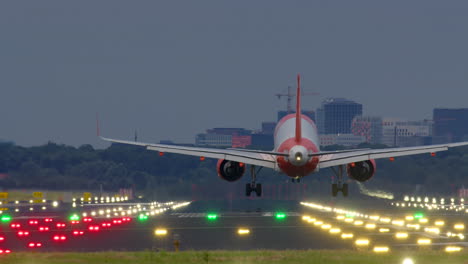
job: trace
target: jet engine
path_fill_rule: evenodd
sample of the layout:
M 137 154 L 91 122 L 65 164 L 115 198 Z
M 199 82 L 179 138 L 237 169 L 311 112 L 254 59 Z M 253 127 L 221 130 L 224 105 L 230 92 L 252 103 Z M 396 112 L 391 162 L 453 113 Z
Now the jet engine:
M 370 180 L 368 179 L 372 178 L 375 173 L 376 169 L 376 164 L 374 160 L 366 160 L 368 161 L 363 161 L 359 162 L 351 163 L 347 165 L 347 173 L 350 178 L 360 182 L 364 182 Z
M 220 178 L 229 182 L 233 182 L 238 180 L 242 177 L 245 172 L 245 164 L 243 163 L 232 161 L 221 159 L 219 159 L 217 165 L 217 171 L 218 175 Z

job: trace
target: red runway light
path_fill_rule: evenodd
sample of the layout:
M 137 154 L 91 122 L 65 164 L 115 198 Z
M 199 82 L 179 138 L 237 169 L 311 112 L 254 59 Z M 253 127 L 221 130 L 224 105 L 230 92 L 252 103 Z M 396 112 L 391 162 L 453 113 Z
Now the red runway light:
M 122 218 L 122 221 L 125 222 L 130 222 L 131 220 L 131 218 L 129 217 L 126 217 Z
M 38 221 L 36 220 L 29 220 L 28 224 L 29 222 L 29 225 L 37 225 L 38 223 Z
M 18 236 L 29 236 L 29 231 L 18 231 L 17 235 L 18 233 Z
M 88 230 L 89 229 L 91 231 L 99 231 L 100 227 L 99 229 L 99 226 L 89 226 Z
M 21 226 L 21 224 L 17 223 L 13 223 L 9 226 L 12 228 L 20 228 Z
M 62 235 L 55 235 L 53 238 L 53 240 L 58 241 L 62 241 L 66 240 L 66 236 Z
M 200 161 L 204 161 L 205 159 L 204 155 L 203 157 L 202 155 L 200 158 Z
M 42 243 L 36 243 L 32 242 L 28 244 L 28 247 L 31 248 L 35 248 L 42 247 Z
M 44 221 L 48 223 L 53 221 L 53 219 L 51 218 L 45 218 L 45 220 Z
M 122 220 L 116 220 L 118 219 L 114 220 L 113 219 L 113 224 L 121 224 L 122 222 Z
M 41 232 L 45 232 L 50 230 L 49 227 L 42 227 L 42 226 L 37 229 Z
M 71 224 L 79 224 L 79 221 L 77 220 L 73 220 L 72 219 Z
M 7 249 L 0 249 L 0 254 L 7 254 L 11 253 L 11 250 Z
M 74 230 L 72 234 L 76 236 L 83 235 L 84 233 L 84 231 L 80 231 L 76 230 L 75 231 Z
M 395 159 L 394 157 L 390 157 L 389 160 L 393 162 Z
M 5 238 L 4 237 L 0 237 L 0 242 L 5 240 Z
M 164 154 L 164 152 L 159 152 L 159 156 L 163 156 Z
M 92 218 L 90 217 L 85 217 L 84 219 L 83 217 L 83 222 L 91 222 L 92 220 Z
M 102 227 L 111 227 L 111 223 L 102 223 L 102 225 L 101 223 Z
M 57 223 L 56 226 L 58 228 L 65 228 L 66 224 L 64 223 Z

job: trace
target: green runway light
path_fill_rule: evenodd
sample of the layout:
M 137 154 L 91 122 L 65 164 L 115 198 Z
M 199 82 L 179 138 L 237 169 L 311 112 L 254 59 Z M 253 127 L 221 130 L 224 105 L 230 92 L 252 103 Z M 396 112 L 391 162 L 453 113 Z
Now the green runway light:
M 69 219 L 71 221 L 79 221 L 80 219 L 80 217 L 76 214 L 74 214 L 70 216 Z
M 346 218 L 354 218 L 355 216 L 355 214 L 353 213 L 346 213 L 345 217 L 346 215 Z
M 8 215 L 3 215 L 1 218 L 1 222 L 8 222 L 12 220 L 12 217 Z
M 140 221 L 144 221 L 148 219 L 148 216 L 144 214 L 140 214 L 138 217 L 138 218 Z
M 285 219 L 286 218 L 286 214 L 284 213 L 276 213 L 275 216 L 276 219 Z
M 420 219 L 424 218 L 424 214 L 422 213 L 415 213 L 414 216 L 415 219 Z
M 218 217 L 218 215 L 216 214 L 209 214 L 208 213 L 207 218 L 209 221 L 213 221 L 217 219 Z

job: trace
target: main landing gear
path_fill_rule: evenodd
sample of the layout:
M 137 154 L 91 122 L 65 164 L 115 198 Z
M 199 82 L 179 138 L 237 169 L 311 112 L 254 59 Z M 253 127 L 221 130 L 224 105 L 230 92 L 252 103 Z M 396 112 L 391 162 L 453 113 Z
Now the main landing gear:
M 332 169 L 337 178 L 337 181 L 333 180 L 332 185 L 332 196 L 335 198 L 340 190 L 342 192 L 344 197 L 347 197 L 348 195 L 348 184 L 343 182 L 344 165 L 339 165 L 338 168 L 338 170 L 334 170 L 336 169 L 332 167 Z
M 246 196 L 250 196 L 252 192 L 255 192 L 257 196 L 257 197 L 261 197 L 262 193 L 262 187 L 260 183 L 256 183 L 256 174 L 259 173 L 262 168 L 261 166 L 257 172 L 255 169 L 255 165 L 251 165 L 250 168 L 251 179 L 251 183 L 247 183 L 246 186 Z

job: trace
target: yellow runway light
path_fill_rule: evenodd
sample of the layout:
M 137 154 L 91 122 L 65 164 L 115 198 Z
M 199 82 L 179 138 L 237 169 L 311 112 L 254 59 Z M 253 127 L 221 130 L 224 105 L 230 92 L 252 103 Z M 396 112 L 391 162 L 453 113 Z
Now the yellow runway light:
M 391 221 L 391 219 L 386 217 L 382 218 L 380 218 L 380 221 L 384 223 L 390 223 Z
M 426 218 L 422 218 L 418 220 L 420 221 L 418 222 L 423 223 L 428 223 L 428 219 Z
M 403 226 L 405 225 L 405 221 L 403 220 L 394 220 L 393 219 L 392 224 L 398 226 Z
M 454 229 L 459 230 L 464 230 L 465 228 L 464 224 L 455 224 L 454 227 Z
M 302 220 L 307 221 L 310 219 L 310 216 L 304 216 L 303 215 Z
M 364 223 L 364 222 L 360 220 L 356 220 L 354 223 L 354 225 L 359 226 L 363 225 Z
M 414 219 L 414 217 L 412 216 L 406 216 L 405 219 L 407 221 L 413 221 Z
M 237 233 L 240 235 L 246 235 L 250 234 L 250 230 L 245 228 L 239 228 Z
M 351 223 L 354 222 L 354 219 L 350 218 L 346 218 L 344 221 L 347 223 Z
M 460 252 L 462 249 L 461 247 L 455 246 L 448 246 L 445 248 L 445 252 L 452 253 L 456 252 Z
M 387 233 L 391 230 L 388 228 L 380 228 L 379 231 L 381 233 Z
M 320 226 L 324 223 L 321 221 L 315 221 L 314 224 L 316 226 Z
M 306 221 L 309 223 L 313 223 L 317 220 L 314 218 L 310 218 Z
M 435 221 L 435 225 L 438 226 L 444 226 L 445 224 L 445 222 L 440 220 L 439 221 Z
M 416 230 L 419 230 L 420 229 L 420 225 L 418 224 L 407 224 L 408 229 L 409 228 L 412 228 Z
M 365 225 L 365 228 L 371 230 L 371 229 L 375 229 L 376 227 L 376 225 L 372 223 L 369 223 Z
M 395 234 L 395 238 L 398 239 L 407 239 L 408 237 L 408 233 L 402 232 L 398 232 Z
M 329 224 L 324 224 L 321 226 L 321 230 L 322 229 L 326 230 L 331 229 L 332 226 Z
M 358 246 L 368 246 L 370 243 L 371 242 L 367 239 L 358 239 L 355 241 L 355 245 Z
M 376 221 L 379 220 L 380 216 L 376 215 L 372 215 L 374 216 L 370 216 L 369 219 Z
M 342 233 L 341 236 L 342 239 L 351 239 L 355 236 L 351 233 Z
M 328 231 L 332 234 L 337 234 L 341 233 L 341 229 L 339 228 L 332 228 Z
M 431 233 L 438 234 L 440 233 L 440 229 L 435 227 L 429 227 L 424 229 L 425 231 L 426 232 Z
M 385 246 L 375 246 L 373 249 L 374 252 L 377 253 L 385 253 L 389 252 L 389 247 Z
M 344 220 L 345 218 L 345 216 L 343 215 L 339 215 L 335 218 L 338 220 Z
M 422 239 L 418 239 L 417 242 L 418 245 L 428 245 L 432 244 L 432 240 L 427 238 L 420 238 Z
M 154 232 L 156 236 L 163 236 L 167 235 L 167 229 L 156 229 Z

